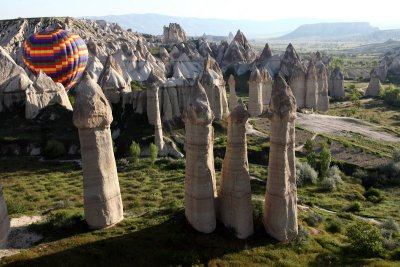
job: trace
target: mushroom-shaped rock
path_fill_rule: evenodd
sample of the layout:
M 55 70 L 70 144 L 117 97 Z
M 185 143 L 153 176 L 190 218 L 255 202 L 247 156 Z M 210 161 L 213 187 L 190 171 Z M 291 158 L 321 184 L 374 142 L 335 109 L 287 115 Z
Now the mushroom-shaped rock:
M 90 228 L 95 229 L 99 229 L 109 227 L 114 225 L 123 219 L 123 208 L 115 159 L 114 157 L 110 126 L 113 119 L 111 108 L 99 85 L 91 78 L 88 73 L 85 73 L 77 89 L 75 107 L 73 115 L 73 119 L 74 125 L 78 128 L 81 148 L 83 175 L 84 199 L 84 206 L 85 218 Z
M 314 65 L 313 61 L 310 61 L 310 63 L 308 67 L 306 78 L 306 92 L 305 103 L 305 107 L 308 108 L 316 109 L 317 107 L 317 101 L 318 93 L 317 95 L 318 87 L 318 83 L 315 65 Z
M 374 97 L 379 96 L 381 85 L 378 73 L 377 72 L 375 68 L 370 74 L 370 80 L 367 88 L 365 94 L 366 96 L 370 96 Z
M 228 102 L 229 100 L 229 106 L 230 110 L 232 110 L 236 107 L 238 100 L 236 93 L 235 87 L 236 85 L 235 79 L 233 75 L 231 74 L 228 80 L 229 90 L 229 97 Z
M 251 73 L 250 75 L 249 82 L 249 112 L 252 117 L 256 117 L 262 114 L 263 109 L 262 94 L 262 78 L 260 72 L 256 67 Z
M 268 106 L 270 102 L 272 90 L 272 79 L 270 75 L 267 70 L 263 68 L 264 69 L 261 69 L 260 73 L 262 80 L 262 95 L 263 109 L 267 110 Z
M 253 234 L 253 212 L 251 200 L 251 191 L 249 169 L 247 156 L 246 133 L 246 125 L 249 115 L 241 99 L 228 117 L 228 134 L 226 151 L 222 166 L 221 184 L 218 195 L 219 205 L 219 212 L 221 221 L 228 227 L 234 229 L 235 235 L 239 238 L 246 238 Z
M 344 77 L 341 71 L 340 67 L 337 66 L 331 73 L 329 80 L 329 86 L 328 90 L 330 95 L 332 98 L 341 99 L 345 97 L 344 82 Z
M 317 93 L 317 109 L 320 111 L 327 111 L 329 108 L 328 84 L 328 82 L 327 69 L 325 65 L 322 61 L 318 61 L 315 65 L 317 73 L 318 90 Z
M 290 88 L 286 83 L 282 76 L 278 75 L 275 80 L 268 116 L 270 120 L 270 146 L 268 170 L 268 179 L 265 197 L 264 216 L 264 225 L 266 230 L 271 236 L 280 241 L 285 241 L 292 240 L 296 237 L 298 232 L 297 215 L 297 193 L 296 182 L 295 159 L 294 149 L 295 137 L 296 101 Z
M 216 187 L 214 163 L 213 148 L 213 136 L 214 136 L 212 124 L 214 117 L 212 112 L 204 89 L 199 82 L 193 89 L 190 96 L 189 104 L 184 112 L 183 117 L 185 124 L 186 137 L 185 142 L 186 158 L 185 181 L 185 214 L 188 221 L 198 232 L 209 233 L 215 230 L 216 224 L 216 207 L 215 203 L 216 193 Z

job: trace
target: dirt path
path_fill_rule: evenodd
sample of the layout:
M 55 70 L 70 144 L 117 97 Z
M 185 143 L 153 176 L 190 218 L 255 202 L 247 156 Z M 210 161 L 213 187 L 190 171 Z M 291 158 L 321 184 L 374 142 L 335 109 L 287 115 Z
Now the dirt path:
M 0 258 L 13 255 L 19 253 L 21 249 L 25 249 L 33 246 L 36 242 L 40 241 L 43 237 L 35 233 L 29 232 L 28 229 L 29 225 L 40 222 L 43 218 L 40 216 L 23 216 L 18 218 L 12 218 L 10 222 L 11 226 L 10 232 L 8 238 L 7 245 L 5 249 L 0 249 Z
M 348 117 L 342 117 L 323 115 L 315 114 L 311 114 L 297 113 L 297 118 L 296 123 L 300 126 L 309 130 L 319 133 L 323 133 L 337 135 L 344 135 L 351 132 L 358 133 L 370 138 L 381 141 L 394 142 L 400 142 L 400 138 L 387 133 L 374 130 L 375 125 L 356 119 Z

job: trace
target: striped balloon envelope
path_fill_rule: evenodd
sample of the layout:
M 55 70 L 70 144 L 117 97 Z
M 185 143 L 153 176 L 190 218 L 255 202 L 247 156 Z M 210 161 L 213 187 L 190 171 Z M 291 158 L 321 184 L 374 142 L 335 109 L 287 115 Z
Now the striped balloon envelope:
M 85 42 L 77 35 L 73 34 L 66 30 L 58 29 L 56 30 L 48 30 L 33 34 L 29 38 L 25 40 L 23 47 L 23 60 L 26 65 L 34 74 L 38 74 L 40 70 L 41 70 L 54 80 L 52 81 L 62 83 L 68 91 L 79 79 L 86 67 L 88 59 L 88 51 Z

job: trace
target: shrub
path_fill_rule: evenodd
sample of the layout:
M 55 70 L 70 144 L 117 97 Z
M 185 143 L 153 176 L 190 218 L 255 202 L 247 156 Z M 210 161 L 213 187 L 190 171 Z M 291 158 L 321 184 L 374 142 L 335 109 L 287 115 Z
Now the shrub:
M 310 212 L 306 218 L 303 220 L 310 226 L 316 226 L 320 224 L 324 219 L 325 218 L 321 215 L 315 212 Z
M 131 89 L 132 91 L 139 90 L 143 90 L 147 88 L 141 83 L 142 82 L 137 81 L 131 81 Z
M 389 87 L 382 91 L 382 97 L 386 103 L 390 105 L 399 107 L 400 105 L 400 88 L 396 88 L 392 85 L 389 85 Z
M 393 161 L 397 163 L 398 162 L 400 162 L 400 149 L 398 148 L 396 148 L 392 153 L 392 157 Z
M 325 177 L 323 179 L 320 186 L 323 191 L 332 192 L 332 191 L 336 191 L 338 188 L 343 182 L 343 181 L 341 178 L 341 173 L 338 167 L 336 166 L 332 166 L 334 167 L 329 168 L 327 172 Z
M 52 227 L 55 228 L 70 229 L 83 220 L 83 215 L 79 213 L 73 213 L 65 211 L 61 211 L 53 213 L 48 217 L 47 223 Z
M 140 149 L 140 145 L 138 143 L 134 142 L 132 142 L 132 144 L 130 146 L 130 155 L 132 159 L 132 163 L 135 165 L 137 165 L 138 164 L 141 150 Z
M 354 253 L 360 256 L 372 257 L 376 256 L 380 256 L 383 251 L 382 242 L 382 237 L 380 233 L 378 228 L 368 223 L 363 222 L 359 222 L 351 226 L 350 226 L 347 232 L 347 239 L 350 244 L 349 249 Z
M 44 155 L 48 158 L 53 159 L 62 157 L 66 155 L 66 150 L 64 146 L 64 144 L 59 141 L 52 139 L 47 141 L 44 151 Z
M 320 169 L 322 177 L 324 177 L 326 176 L 330 166 L 331 160 L 331 153 L 326 143 L 323 143 L 322 145 L 322 149 L 319 156 L 320 162 Z
M 355 201 L 346 208 L 346 211 L 351 212 L 357 212 L 361 211 L 362 207 L 361 203 L 357 201 Z
M 397 235 L 400 231 L 400 227 L 398 223 L 392 218 L 390 218 L 386 220 L 380 225 L 381 229 L 381 230 L 385 230 L 392 234 L 393 235 Z
M 373 187 L 370 187 L 364 194 L 365 198 L 369 201 L 374 203 L 378 203 L 382 201 L 384 198 L 381 191 L 380 190 Z
M 22 201 L 11 198 L 8 198 L 6 202 L 7 203 L 7 207 L 8 213 L 9 215 L 20 214 L 24 214 L 27 210 L 26 206 Z
M 151 143 L 150 146 L 150 153 L 151 163 L 153 166 L 157 158 L 158 154 L 158 147 L 153 143 Z
M 327 222 L 325 226 L 326 230 L 332 233 L 340 233 L 342 230 L 342 225 L 336 220 L 331 220 Z
M 314 150 L 314 142 L 310 138 L 306 140 L 304 147 L 306 152 L 306 156 L 308 164 L 312 166 L 314 168 L 316 168 L 316 154 Z
M 295 239 L 294 240 L 293 244 L 294 244 L 296 248 L 301 248 L 308 244 L 309 239 L 309 235 L 306 229 L 300 224 L 298 226 L 298 233 Z
M 316 184 L 318 179 L 318 173 L 306 162 L 303 163 L 299 161 L 296 161 L 296 180 L 297 186 L 301 187 L 302 186 L 308 184 Z

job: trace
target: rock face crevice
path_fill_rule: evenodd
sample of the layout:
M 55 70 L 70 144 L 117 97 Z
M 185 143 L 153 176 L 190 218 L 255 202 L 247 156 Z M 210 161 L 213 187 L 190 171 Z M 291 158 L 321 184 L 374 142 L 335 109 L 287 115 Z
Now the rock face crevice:
M 228 127 L 227 146 L 224 160 L 222 166 L 221 183 L 218 196 L 219 204 L 219 210 L 220 218 L 226 227 L 234 229 L 235 235 L 239 238 L 243 239 L 253 234 L 253 212 L 251 200 L 251 189 L 247 154 L 246 131 L 246 125 L 249 115 L 243 103 L 239 101 L 238 105 L 235 107 L 228 118 Z
M 185 181 L 185 214 L 188 221 L 197 231 L 204 233 L 209 233 L 215 230 L 216 224 L 216 207 L 215 203 L 216 195 L 216 185 L 214 164 L 213 145 L 214 134 L 212 124 L 214 117 L 212 112 L 204 89 L 199 82 L 191 92 L 189 104 L 183 115 L 185 126 L 186 137 L 185 142 L 186 158 Z
M 275 80 L 268 117 L 270 120 L 270 149 L 267 187 L 265 197 L 264 215 L 263 217 L 265 229 L 271 236 L 280 241 L 285 241 L 292 240 L 296 237 L 298 232 L 297 215 L 297 196 L 294 145 L 295 137 L 296 100 L 290 88 L 286 83 L 282 76 L 277 76 Z
M 115 159 L 114 157 L 110 126 L 113 119 L 110 105 L 107 100 L 101 89 L 94 80 L 90 78 L 89 74 L 85 73 L 76 92 L 76 101 L 73 116 L 74 125 L 78 128 L 81 148 L 83 175 L 84 201 L 84 206 L 85 218 L 90 228 L 95 229 L 99 229 L 112 226 L 119 222 L 123 219 L 123 208 Z
M 10 229 L 10 222 L 8 214 L 7 208 L 3 195 L 3 191 L 1 185 L 0 187 L 0 249 L 4 248 L 6 246 L 8 234 Z

